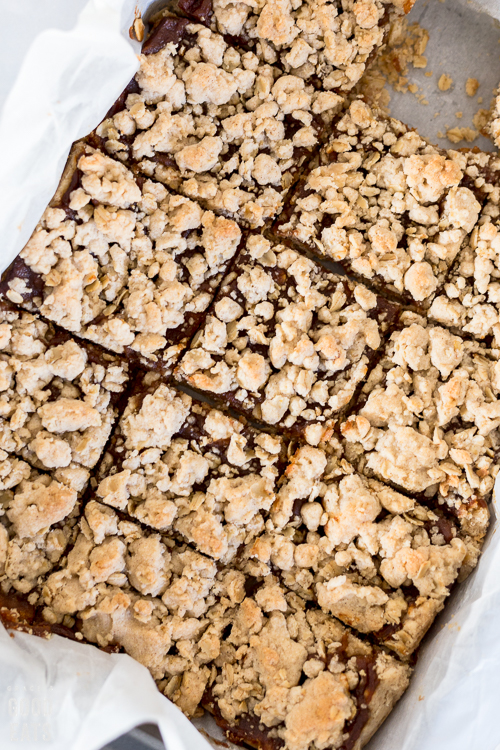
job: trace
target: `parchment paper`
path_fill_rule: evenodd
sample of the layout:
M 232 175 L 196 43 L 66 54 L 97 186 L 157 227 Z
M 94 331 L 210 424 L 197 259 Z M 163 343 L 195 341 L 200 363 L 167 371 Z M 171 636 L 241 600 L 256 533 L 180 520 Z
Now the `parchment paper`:
M 0 162 L 0 270 L 4 269 L 24 245 L 54 191 L 71 143 L 96 125 L 136 71 L 138 46 L 130 42 L 127 32 L 134 15 L 135 0 L 0 0 L 3 24 L 0 33 L 0 62 L 3 76 L 0 88 L 2 158 Z M 158 692 L 147 670 L 124 654 L 113 655 L 56 636 L 48 641 L 18 632 L 12 639 L 0 625 L 0 747 L 4 750 L 95 750 L 143 722 L 157 723 L 169 750 L 207 750 L 208 744 L 181 712 Z M 375 750 L 500 750 L 500 547 L 497 543 L 497 524 L 494 520 L 479 566 L 470 578 L 456 589 L 422 649 L 409 691 L 368 747 Z M 410 78 L 423 88 L 430 105 L 422 105 L 409 95 L 392 94 L 391 112 L 435 141 L 443 125 L 468 125 L 482 95 L 485 109 L 500 78 L 500 28 L 497 21 L 456 0 L 418 0 L 411 17 L 430 30 L 431 39 L 426 53 L 432 77 L 416 69 Z M 474 100 L 465 96 L 465 79 L 475 76 L 482 84 Z M 442 71 L 454 77 L 454 87 L 447 92 L 438 91 L 436 81 Z M 500 19 L 500 0 L 476 0 L 488 12 Z M 210 717 L 195 722 L 215 737 L 220 737 Z M 465 114 L 459 123 L 453 117 L 459 109 Z M 145 12 L 149 3 L 143 0 L 138 7 Z M 492 144 L 485 140 L 480 146 L 492 150 Z

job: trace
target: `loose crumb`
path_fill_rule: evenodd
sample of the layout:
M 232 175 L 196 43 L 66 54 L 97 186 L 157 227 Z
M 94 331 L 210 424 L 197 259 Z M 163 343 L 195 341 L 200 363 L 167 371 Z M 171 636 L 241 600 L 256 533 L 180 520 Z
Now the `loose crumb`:
M 448 91 L 451 87 L 453 83 L 453 79 L 449 76 L 446 74 L 442 74 L 440 78 L 439 77 L 438 86 L 439 90 L 443 91 Z
M 479 132 L 473 128 L 467 127 L 455 127 L 447 129 L 446 134 L 447 138 L 453 143 L 458 143 L 463 140 L 467 142 L 472 142 L 479 136 Z
M 468 78 L 465 85 L 466 94 L 471 97 L 475 96 L 480 85 L 479 81 L 475 78 Z
M 424 69 L 427 65 L 427 59 L 426 57 L 421 55 L 416 55 L 412 62 L 414 68 Z
M 405 93 L 409 92 L 415 95 L 421 90 L 417 84 L 409 82 L 408 76 L 410 68 L 425 68 L 428 60 L 423 56 L 429 40 L 429 32 L 417 23 L 409 25 L 407 18 L 397 18 L 391 25 L 387 40 L 386 48 L 377 58 L 373 66 L 369 69 L 355 91 L 356 95 L 362 95 L 371 106 L 375 105 L 383 112 L 387 114 L 389 110 L 390 94 L 386 86 L 388 82 L 394 90 L 400 93 Z M 426 77 L 431 77 L 433 72 L 425 72 Z
M 455 114 L 455 116 L 458 118 L 456 119 L 461 119 L 463 116 L 463 112 L 461 111 L 457 111 Z
M 473 125 L 478 131 L 484 135 L 487 135 L 486 128 L 490 118 L 490 111 L 485 109 L 479 109 L 473 117 Z

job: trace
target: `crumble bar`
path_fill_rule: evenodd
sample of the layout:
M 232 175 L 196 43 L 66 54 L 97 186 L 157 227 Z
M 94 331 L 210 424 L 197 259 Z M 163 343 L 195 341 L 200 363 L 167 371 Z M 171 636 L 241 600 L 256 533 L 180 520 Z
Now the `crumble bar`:
M 37 588 L 61 557 L 72 539 L 80 510 L 80 497 L 88 477 L 82 470 L 57 469 L 52 475 L 42 473 L 32 468 L 25 462 L 9 455 L 0 449 L 0 592 L 6 593 L 13 589 L 25 595 Z
M 362 472 L 393 484 L 426 504 L 433 503 L 448 508 L 456 515 L 464 531 L 474 537 L 482 538 L 487 528 L 489 515 L 486 503 L 490 496 L 498 470 L 497 464 L 500 417 L 500 364 L 497 351 L 491 350 L 477 342 L 465 340 L 413 313 L 403 313 L 404 328 L 392 334 L 385 354 L 369 376 L 353 414 L 340 428 L 345 439 L 346 457 Z
M 123 164 L 87 146 L 79 145 L 62 184 L 68 186 L 64 193 L 59 192 L 22 252 L 3 276 L 1 290 L 8 299 L 36 311 L 67 329 L 119 353 L 136 354 L 147 362 L 160 363 L 166 370 L 176 359 L 200 324 L 224 273 L 241 240 L 241 230 L 234 222 L 204 210 L 195 202 L 171 192 L 161 184 L 134 176 Z
M 285 443 L 281 438 L 260 432 L 206 404 L 194 401 L 189 395 L 153 381 L 149 388 L 146 383 L 129 401 L 98 472 L 96 496 L 100 501 L 127 513 L 144 524 L 161 531 L 172 531 L 194 545 L 202 553 L 226 563 L 233 558 L 242 544 L 249 541 L 262 531 L 268 513 L 275 499 L 276 482 L 286 461 Z
M 57 330 L 53 324 L 0 302 L 0 449 L 3 454 L 18 454 L 37 469 L 59 472 L 66 480 L 83 488 L 89 476 L 89 470 L 95 466 L 103 451 L 117 414 L 118 402 L 128 382 L 128 365 L 116 356 L 85 342 L 77 341 L 64 331 Z
M 229 274 L 224 280 L 204 327 L 198 333 L 175 371 L 176 377 L 199 390 L 212 395 L 264 423 L 281 428 L 314 444 L 329 439 L 334 421 L 350 402 L 377 354 L 381 351 L 384 338 L 396 322 L 399 314 L 398 306 L 375 295 L 363 285 L 333 273 L 284 245 L 274 243 L 257 234 L 249 234 Z
M 140 56 L 140 69 L 135 78 L 137 91 L 126 95 L 125 106 L 98 126 L 93 137 L 93 142 L 176 191 L 201 203 L 204 207 L 254 227 L 260 226 L 276 215 L 301 166 L 308 160 L 321 135 L 343 103 L 343 98 L 332 91 L 319 91 L 300 76 L 285 74 L 277 67 L 261 63 L 255 53 L 242 51 L 228 45 L 221 36 L 200 25 L 188 24 L 185 19 L 168 18 L 170 29 L 168 38 L 161 49 Z
M 292 240 L 300 247 L 338 262 L 349 272 L 367 281 L 377 289 L 393 295 L 404 302 L 427 307 L 442 284 L 465 239 L 475 226 L 483 200 L 495 189 L 488 181 L 490 155 L 439 150 L 401 122 L 381 116 L 361 100 L 354 100 L 345 114 L 336 124 L 331 141 L 319 151 L 319 164 L 302 178 L 289 203 L 272 228 L 278 236 Z
M 176 11 L 209 26 L 239 47 L 250 49 L 265 63 L 277 64 L 286 72 L 314 82 L 324 90 L 347 92 L 359 81 L 376 53 L 384 44 L 388 28 L 395 19 L 410 11 L 415 0 L 361 0 L 347 2 L 336 0 L 259 0 L 235 0 L 176 0 L 173 5 Z M 156 37 L 162 34 L 166 19 L 156 19 L 158 24 L 152 29 L 149 42 L 154 44 Z
M 429 311 L 429 316 L 437 322 L 450 328 L 458 333 L 462 332 L 478 339 L 485 339 L 496 347 L 500 347 L 500 241 L 498 205 L 489 204 L 482 212 L 478 225 L 474 229 L 467 244 L 462 250 L 440 295 L 435 298 Z
M 230 632 L 222 641 L 220 655 L 214 662 L 209 686 L 202 704 L 211 711 L 230 740 L 260 748 L 303 750 L 318 748 L 336 748 L 340 750 L 359 750 L 377 730 L 406 689 L 411 671 L 409 667 L 371 644 L 358 638 L 336 620 L 315 607 L 307 607 L 300 597 L 278 588 L 267 600 L 264 607 L 258 591 L 254 596 L 248 595 L 236 606 L 223 600 L 208 615 L 223 633 Z
M 261 607 L 276 600 L 277 586 L 282 585 L 308 602 L 312 602 L 359 632 L 372 634 L 377 640 L 406 658 L 413 653 L 445 602 L 451 585 L 458 579 L 463 580 L 476 565 L 482 542 L 466 533 L 453 515 L 440 509 L 432 509 L 378 481 L 361 476 L 338 453 L 333 455 L 311 446 L 303 446 L 293 455 L 264 532 L 248 544 L 238 558 L 238 566 L 261 587 L 255 595 Z

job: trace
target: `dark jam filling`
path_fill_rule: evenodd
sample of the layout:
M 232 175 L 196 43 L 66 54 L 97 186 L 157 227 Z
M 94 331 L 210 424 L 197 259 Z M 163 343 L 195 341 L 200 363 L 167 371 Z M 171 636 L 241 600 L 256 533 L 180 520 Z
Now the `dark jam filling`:
M 168 16 L 160 19 L 152 29 L 142 46 L 142 53 L 145 55 L 150 55 L 158 52 L 170 43 L 178 44 L 184 38 L 186 27 L 190 22 L 188 19 Z
M 43 297 L 44 283 L 42 275 L 34 272 L 19 255 L 18 255 L 8 268 L 2 273 L 0 284 L 0 294 L 5 297 L 10 289 L 9 282 L 15 279 L 20 279 L 26 281 L 26 290 L 21 294 L 24 303 L 31 303 L 35 297 Z
M 0 591 L 0 622 L 9 630 L 16 630 L 44 637 L 48 637 L 52 634 L 59 635 L 74 640 L 78 640 L 75 635 L 75 631 L 63 625 L 57 624 L 50 624 L 44 621 L 41 615 L 41 611 L 30 604 L 25 597 L 18 594 L 5 594 Z
M 375 667 L 375 661 L 373 657 L 356 656 L 356 663 L 359 673 L 359 681 L 357 687 L 355 688 L 353 697 L 355 701 L 357 710 L 355 717 L 345 726 L 345 731 L 348 735 L 348 738 L 339 750 L 350 750 L 354 747 L 370 717 L 369 705 L 380 682 Z

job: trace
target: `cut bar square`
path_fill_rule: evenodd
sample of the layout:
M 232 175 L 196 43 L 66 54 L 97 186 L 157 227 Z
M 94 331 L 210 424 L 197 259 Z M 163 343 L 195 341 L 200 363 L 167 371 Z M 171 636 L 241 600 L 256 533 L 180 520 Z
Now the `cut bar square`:
M 476 565 L 487 524 L 487 516 L 480 536 L 474 538 L 446 506 L 431 508 L 379 481 L 361 476 L 343 457 L 338 445 L 328 452 L 309 446 L 300 447 L 292 457 L 264 532 L 248 544 L 237 560 L 245 575 L 255 578 L 256 600 L 262 605 L 275 601 L 277 588 L 281 586 L 293 591 L 306 602 L 313 602 L 358 632 L 367 633 L 405 659 L 413 653 L 445 602 L 455 581 L 464 579 Z
M 81 494 L 87 479 L 87 472 L 67 472 L 59 469 L 51 475 L 37 471 L 25 462 L 0 451 L 0 607 L 2 593 L 6 594 L 12 590 L 37 598 L 36 590 L 43 582 L 48 574 L 60 560 L 69 544 L 73 540 L 80 509 Z
M 151 366 L 158 365 L 166 371 L 177 358 L 200 324 L 218 286 L 241 239 L 241 231 L 234 222 L 204 210 L 195 202 L 171 192 L 162 185 L 141 177 L 137 178 L 120 162 L 80 143 L 75 149 L 58 192 L 25 248 L 3 276 L 1 292 L 12 301 L 39 313 L 78 335 L 96 342 L 111 350 L 141 359 Z
M 174 373 L 178 379 L 261 421 L 315 444 L 328 439 L 334 422 L 345 410 L 374 360 L 381 351 L 384 339 L 396 322 L 399 314 L 398 306 L 370 292 L 364 285 L 333 273 L 284 245 L 274 243 L 257 234 L 249 234 L 232 270 L 224 280 L 205 325 L 196 336 Z
M 188 541 L 204 554 L 226 563 L 235 557 L 240 547 L 261 532 L 275 497 L 277 481 L 286 463 L 286 442 L 279 437 L 257 431 L 249 425 L 162 383 L 158 384 L 148 375 L 144 384 L 129 401 L 97 475 L 99 482 L 95 495 L 98 500 L 123 511 L 153 529 L 172 532 Z
M 375 476 L 418 498 L 424 503 L 446 508 L 456 515 L 465 531 L 475 537 L 483 537 L 489 521 L 487 506 L 498 470 L 499 427 L 500 421 L 500 365 L 497 352 L 477 342 L 465 340 L 413 313 L 403 313 L 403 328 L 392 334 L 385 353 L 368 378 L 352 415 L 341 427 L 348 459 L 368 476 Z
M 5 303 L 0 303 L 0 449 L 4 455 L 11 454 L 19 455 L 37 469 L 53 471 L 56 479 L 61 478 L 82 489 L 103 451 L 118 412 L 118 403 L 128 383 L 128 364 L 115 355 L 86 342 L 74 340 L 67 332 L 57 328 L 52 324 Z
M 280 68 L 260 61 L 254 53 L 229 46 L 221 36 L 200 25 L 190 24 L 184 19 L 167 18 L 168 36 L 162 46 L 145 47 L 132 91 L 113 108 L 113 114 L 97 127 L 92 139 L 100 147 L 178 192 L 199 202 L 206 208 L 256 228 L 277 215 L 290 188 L 345 100 L 333 91 L 320 91 L 301 76 L 285 74 Z
M 438 290 L 442 287 L 453 262 L 477 221 L 482 203 L 494 188 L 490 181 L 496 175 L 490 171 L 491 154 L 444 151 L 433 146 L 401 122 L 381 116 L 361 100 L 354 100 L 344 115 L 336 123 L 331 140 L 319 153 L 317 165 L 300 180 L 289 202 L 273 227 L 274 233 L 312 252 L 339 262 L 345 269 L 378 290 L 393 296 L 405 303 L 427 308 Z

